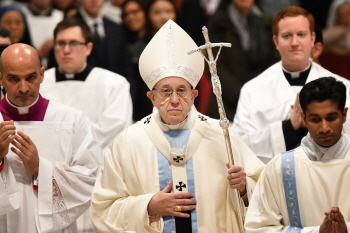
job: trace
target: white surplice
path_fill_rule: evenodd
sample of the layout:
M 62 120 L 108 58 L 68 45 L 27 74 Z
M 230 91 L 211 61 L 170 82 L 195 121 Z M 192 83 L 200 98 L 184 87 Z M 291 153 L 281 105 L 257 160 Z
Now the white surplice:
M 85 81 L 69 80 L 56 82 L 56 68 L 48 69 L 44 75 L 44 80 L 40 88 L 40 92 L 43 97 L 73 107 L 82 111 L 89 118 L 98 138 L 102 148 L 105 151 L 114 138 L 127 127 L 132 124 L 132 103 L 129 90 L 130 86 L 128 81 L 123 77 L 117 74 L 104 69 L 95 67 L 90 72 Z
M 297 195 L 299 206 L 299 211 L 302 228 L 302 233 L 319 233 L 319 227 L 326 217 L 324 213 L 331 210 L 332 206 L 338 206 L 345 219 L 348 231 L 350 233 L 350 215 L 349 200 L 350 186 L 347 178 L 350 176 L 350 160 L 349 139 L 347 135 L 343 134 L 340 140 L 333 146 L 327 149 L 319 146 L 311 140 L 309 135 L 303 138 L 301 146 L 294 150 L 294 159 Z M 285 232 L 290 224 L 283 183 L 282 162 L 280 154 L 268 163 L 263 171 L 257 184 L 249 206 L 246 218 L 245 227 L 246 233 Z
M 103 161 L 102 156 L 102 151 L 88 118 L 79 111 L 70 107 L 50 101 L 43 121 L 15 121 L 16 130 L 20 130 L 29 136 L 36 146 L 39 158 L 38 190 L 34 190 L 32 186 L 33 176 L 25 170 L 22 160 L 10 150 L 5 159 L 4 169 L 0 174 L 0 233 L 24 232 L 28 233 L 43 232 L 57 232 L 72 233 L 77 231 L 76 220 L 89 206 L 93 187 Z M 0 120 L 3 121 L 1 114 Z
M 282 121 L 290 119 L 291 109 L 291 105 L 294 105 L 297 94 L 293 88 L 288 82 L 283 73 L 281 60 L 252 80 L 248 82 L 242 87 L 238 104 L 237 110 L 232 127 L 242 138 L 253 152 L 265 163 L 269 161 L 275 156 L 286 151 L 285 140 L 282 128 Z M 344 83 L 347 88 L 347 97 L 346 106 L 349 106 L 350 92 L 350 81 L 342 78 L 337 75 L 330 72 L 313 61 L 312 66 L 306 82 L 307 83 L 321 77 L 331 76 Z M 348 113 L 348 119 L 344 126 L 344 131 L 350 135 L 350 116 Z
M 60 10 L 53 8 L 51 10 L 50 15 L 34 15 L 30 9 L 28 4 L 23 5 L 21 8 L 26 17 L 27 24 L 33 47 L 37 50 L 41 48 L 46 41 L 53 38 L 54 30 L 57 24 L 64 19 L 64 13 Z
M 97 180 L 92 197 L 92 218 L 96 232 L 163 232 L 163 222 L 162 217 L 156 216 L 148 217 L 147 207 L 150 200 L 160 189 L 157 154 L 158 149 L 166 158 L 170 153 L 170 146 L 163 132 L 167 126 L 162 125 L 156 118 L 157 111 L 129 127 L 122 133 L 115 140 L 110 146 L 105 158 L 104 166 Z M 186 156 L 192 156 L 194 175 L 198 232 L 212 232 L 228 233 L 237 232 L 238 227 L 237 220 L 234 213 L 230 190 L 227 178 L 227 171 L 226 162 L 228 161 L 223 132 L 219 125 L 219 121 L 202 115 L 192 108 L 187 121 L 193 120 L 192 124 L 187 122 L 179 125 L 180 129 L 187 126 L 191 129 L 187 149 Z M 244 167 L 247 175 L 247 188 L 248 200 L 250 198 L 260 173 L 263 168 L 263 164 L 252 152 L 234 131 L 230 129 L 230 134 L 235 162 L 236 164 Z

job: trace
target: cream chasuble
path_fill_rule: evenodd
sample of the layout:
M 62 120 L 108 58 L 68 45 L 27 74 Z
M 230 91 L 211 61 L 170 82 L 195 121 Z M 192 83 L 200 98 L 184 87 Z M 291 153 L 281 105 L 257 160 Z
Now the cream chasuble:
M 342 142 L 337 142 L 338 148 L 329 148 L 328 152 L 333 151 L 335 159 L 323 158 L 326 160 L 320 161 L 309 160 L 317 157 L 310 154 L 305 146 L 311 146 L 307 143 L 308 137 L 303 137 L 304 144 L 294 150 L 294 158 L 295 176 L 300 220 L 302 227 L 301 233 L 314 233 L 319 232 L 319 227 L 322 223 L 325 217 L 324 212 L 331 210 L 332 206 L 338 206 L 344 217 L 347 225 L 348 232 L 350 232 L 350 215 L 349 200 L 350 186 L 347 179 L 350 175 L 350 150 L 344 151 L 345 146 L 350 147 Z M 281 156 L 279 155 L 268 163 L 262 173 L 251 200 L 247 213 L 245 225 L 246 233 L 269 232 L 287 232 L 290 223 L 283 184 L 282 173 Z M 328 153 L 323 152 L 325 158 Z M 343 153 L 342 157 L 337 153 Z M 347 138 L 344 142 L 349 142 Z M 322 153 L 320 150 L 318 154 Z
M 183 142 L 177 144 L 171 139 L 175 136 L 169 131 L 163 133 L 153 114 L 146 117 L 128 128 L 118 136 L 110 146 L 105 157 L 105 163 L 94 189 L 92 200 L 92 219 L 97 232 L 164 232 L 166 217 L 158 216 L 149 217 L 147 211 L 148 204 L 153 195 L 161 190 L 162 180 L 166 180 L 178 172 L 176 166 L 173 162 L 187 162 L 181 172 L 187 177 L 188 182 L 187 187 L 189 192 L 194 192 L 197 201 L 196 210 L 196 221 L 198 232 L 235 232 L 238 228 L 238 223 L 234 214 L 230 189 L 228 184 L 226 163 L 228 159 L 222 130 L 219 126 L 219 121 L 202 115 L 193 109 L 195 118 L 193 126 L 188 130 L 184 130 L 183 138 L 187 138 L 186 131 L 189 132 L 187 145 Z M 247 194 L 250 198 L 257 180 L 263 168 L 263 163 L 256 157 L 235 132 L 230 130 L 233 152 L 236 164 L 244 167 L 247 175 Z M 165 158 L 167 163 L 171 163 L 172 174 L 160 175 L 160 169 L 159 158 L 160 154 Z M 179 174 L 177 180 L 173 182 L 173 191 L 179 191 L 186 179 Z M 191 163 L 193 175 L 188 170 L 189 163 Z M 193 176 L 194 188 L 191 182 L 190 176 Z M 194 223 L 192 218 L 192 229 Z

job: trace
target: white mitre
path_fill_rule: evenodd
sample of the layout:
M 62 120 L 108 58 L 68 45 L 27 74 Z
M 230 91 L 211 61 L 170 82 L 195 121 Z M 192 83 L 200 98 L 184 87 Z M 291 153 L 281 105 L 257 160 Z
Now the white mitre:
M 148 44 L 141 54 L 139 61 L 139 70 L 142 78 L 150 90 L 151 90 L 158 81 L 164 78 L 174 76 L 183 78 L 186 80 L 195 88 L 199 81 L 204 71 L 204 58 L 198 51 L 190 55 L 186 53 L 198 47 L 196 44 L 188 34 L 172 20 L 168 20 L 159 30 Z

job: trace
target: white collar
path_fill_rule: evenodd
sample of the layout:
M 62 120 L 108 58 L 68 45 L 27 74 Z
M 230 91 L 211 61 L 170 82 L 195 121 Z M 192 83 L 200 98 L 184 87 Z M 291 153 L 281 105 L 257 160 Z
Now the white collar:
M 7 101 L 10 105 L 18 110 L 19 115 L 24 115 L 29 113 L 29 108 L 36 104 L 39 98 L 39 94 L 37 98 L 31 105 L 22 107 L 16 106 L 9 101 L 11 100 L 9 100 L 7 95 L 6 94 L 6 99 Z
M 157 123 L 163 132 L 167 131 L 176 130 L 181 130 L 190 129 L 193 127 L 195 120 L 196 109 L 192 106 L 186 118 L 180 123 L 176 125 L 169 125 L 162 122 L 158 109 L 155 106 L 153 109 L 153 114 Z
M 307 136 L 304 137 L 301 142 L 301 146 L 303 150 L 309 159 L 313 161 L 327 161 L 337 159 L 344 159 L 346 154 L 349 149 L 350 145 L 350 141 L 349 136 L 343 133 L 339 139 L 335 144 L 330 147 L 323 147 L 316 143 L 310 135 L 308 132 Z
M 59 67 L 59 72 L 63 74 L 64 74 L 67 79 L 74 79 L 76 73 L 77 74 L 78 74 L 82 72 L 86 68 L 87 64 L 86 62 L 83 67 L 79 72 L 75 73 L 64 73 L 61 69 L 61 67 Z
M 300 74 L 301 73 L 309 69 L 311 65 L 311 59 L 309 63 L 309 64 L 305 69 L 300 71 L 296 71 L 292 72 L 287 70 L 282 66 L 283 71 L 285 71 L 285 72 L 290 74 L 292 79 L 297 78 L 299 78 Z

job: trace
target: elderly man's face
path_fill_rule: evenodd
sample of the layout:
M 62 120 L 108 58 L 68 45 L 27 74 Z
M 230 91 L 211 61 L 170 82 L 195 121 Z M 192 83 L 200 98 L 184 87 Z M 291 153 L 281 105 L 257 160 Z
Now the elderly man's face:
M 87 44 L 82 34 L 81 28 L 77 26 L 62 30 L 57 33 L 55 44 L 55 57 L 58 64 L 62 72 L 67 73 L 79 73 L 83 68 L 87 60 L 87 58 L 90 54 L 93 46 L 91 42 Z M 63 43 L 67 44 L 63 47 L 59 45 Z M 69 43 L 77 44 L 74 46 L 70 46 Z
M 192 90 L 190 84 L 185 79 L 177 77 L 167 77 L 157 82 L 152 91 L 148 91 L 147 95 L 151 100 L 153 104 L 158 110 L 163 122 L 170 125 L 175 125 L 181 123 L 187 116 L 190 109 L 194 102 L 194 100 L 198 94 L 198 90 Z M 180 97 L 175 91 L 172 93 L 170 97 L 163 97 L 160 91 L 162 90 L 181 90 L 184 97 Z
M 39 65 L 40 65 L 37 53 L 33 48 L 27 45 L 16 44 L 8 47 L 1 55 L 1 59 L 3 64 L 3 68 L 0 75 L 0 84 L 5 88 L 8 98 L 12 104 L 21 107 L 28 106 L 32 104 L 38 97 L 40 84 L 43 82 L 45 68 L 40 68 Z

